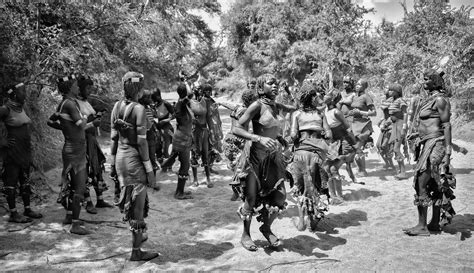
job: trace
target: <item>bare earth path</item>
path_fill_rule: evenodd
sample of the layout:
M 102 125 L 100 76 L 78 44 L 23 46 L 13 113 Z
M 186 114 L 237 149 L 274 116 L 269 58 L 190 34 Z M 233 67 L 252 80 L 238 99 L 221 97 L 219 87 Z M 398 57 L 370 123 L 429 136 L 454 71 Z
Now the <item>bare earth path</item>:
M 0 207 L 0 271 L 9 270 L 61 271 L 68 270 L 88 271 L 92 270 L 119 271 L 225 271 L 257 270 L 306 272 L 325 271 L 401 271 L 449 271 L 474 272 L 474 245 L 471 230 L 474 230 L 474 172 L 474 144 L 465 142 L 455 141 L 470 150 L 467 155 L 455 153 L 453 161 L 458 184 L 454 206 L 457 212 L 452 224 L 446 227 L 441 234 L 433 234 L 429 237 L 408 237 L 400 229 L 416 224 L 416 212 L 413 201 L 412 179 L 397 182 L 392 175 L 381 170 L 382 165 L 377 154 L 369 154 L 368 163 L 369 177 L 363 179 L 365 185 L 344 185 L 344 204 L 330 207 L 329 213 L 316 232 L 298 232 L 292 223 L 297 214 L 293 198 L 288 198 L 289 207 L 275 222 L 273 230 L 283 241 L 284 245 L 281 251 L 273 251 L 266 248 L 267 242 L 258 230 L 258 224 L 255 220 L 251 233 L 259 248 L 255 254 L 241 248 L 239 241 L 242 228 L 235 211 L 240 203 L 229 201 L 231 190 L 228 185 L 232 175 L 223 162 L 214 167 L 221 173 L 213 176 L 215 187 L 211 189 L 204 187 L 190 188 L 194 193 L 194 200 L 178 201 L 172 198 L 176 184 L 176 174 L 170 173 L 157 175 L 163 188 L 158 192 L 149 191 L 151 209 L 148 221 L 150 239 L 144 244 L 144 248 L 158 250 L 163 255 L 149 262 L 128 262 L 131 237 L 127 224 L 121 222 L 121 216 L 118 209 L 99 209 L 98 215 L 89 215 L 83 209 L 81 217 L 95 234 L 86 237 L 69 234 L 69 226 L 60 225 L 65 213 L 55 201 L 57 193 L 52 193 L 49 199 L 40 208 L 45 218 L 27 225 L 15 225 L 7 222 L 8 216 L 6 211 Z M 48 182 L 54 190 L 58 191 L 59 169 L 47 172 Z M 230 121 L 227 111 L 222 111 L 225 132 L 229 130 Z M 111 202 L 112 189 L 104 195 Z M 201 181 L 205 177 L 200 173 Z

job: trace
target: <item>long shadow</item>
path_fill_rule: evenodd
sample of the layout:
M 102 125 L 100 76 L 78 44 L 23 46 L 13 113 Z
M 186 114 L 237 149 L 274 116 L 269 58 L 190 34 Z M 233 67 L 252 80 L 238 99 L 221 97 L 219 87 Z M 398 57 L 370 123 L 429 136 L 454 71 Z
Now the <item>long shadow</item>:
M 454 174 L 469 174 L 474 171 L 474 168 L 454 168 Z
M 349 190 L 350 192 L 343 195 L 344 202 L 345 201 L 358 201 L 367 199 L 371 197 L 378 197 L 383 195 L 378 191 L 374 191 L 363 188 L 356 190 Z M 296 205 L 291 205 L 293 206 L 288 206 L 287 209 L 277 218 L 281 219 L 285 217 L 298 217 L 299 215 L 298 206 Z M 291 200 L 293 203 L 297 203 L 297 200 L 294 199 L 293 196 L 289 195 L 286 197 Z M 347 213 L 354 213 L 354 210 L 352 210 Z M 361 219 L 363 220 L 367 220 L 365 216 L 365 219 Z M 363 213 L 366 215 L 365 211 Z M 328 216 L 334 214 L 329 214 Z M 363 211 L 358 211 L 361 212 Z
M 471 230 L 474 230 L 474 214 L 465 214 L 463 215 L 455 215 L 452 220 L 451 224 L 445 227 L 443 227 L 443 232 L 444 232 L 455 235 L 456 233 L 459 237 L 460 235 L 460 240 L 463 241 L 468 238 L 472 238 L 472 234 Z
M 381 196 L 381 193 L 377 191 L 374 191 L 363 188 L 356 190 L 350 190 L 350 193 L 347 193 L 343 195 L 343 199 L 346 201 L 358 201 L 367 199 L 371 197 L 377 197 Z
M 225 253 L 224 252 L 234 248 L 233 244 L 229 242 L 225 242 L 217 244 L 212 244 L 204 242 L 197 242 L 192 245 L 188 244 L 170 245 L 157 245 L 153 247 L 158 250 L 159 250 L 162 255 L 155 259 L 150 261 L 157 264 L 161 264 L 169 262 L 176 263 L 182 260 L 193 259 L 202 259 L 211 260 Z
M 309 257 L 315 257 L 319 258 L 328 257 L 328 255 L 323 253 L 313 251 L 317 248 L 325 251 L 330 250 L 335 247 L 341 245 L 345 244 L 347 240 L 343 238 L 335 237 L 330 235 L 324 234 L 317 234 L 318 238 L 312 236 L 304 235 L 298 235 L 298 236 L 282 240 L 282 246 L 277 249 L 269 247 L 267 241 L 260 240 L 256 240 L 255 243 L 258 246 L 264 248 L 264 252 L 268 255 L 271 255 L 272 252 L 279 251 L 287 250 L 291 252 L 299 253 L 301 255 Z
M 316 231 L 321 231 L 327 234 L 337 234 L 338 232 L 337 228 L 343 228 L 341 229 L 347 228 L 353 226 L 359 226 L 361 221 L 367 221 L 367 213 L 363 211 L 359 210 L 354 210 L 354 209 L 347 212 L 342 213 L 338 214 L 328 214 L 325 218 L 321 220 L 317 227 Z

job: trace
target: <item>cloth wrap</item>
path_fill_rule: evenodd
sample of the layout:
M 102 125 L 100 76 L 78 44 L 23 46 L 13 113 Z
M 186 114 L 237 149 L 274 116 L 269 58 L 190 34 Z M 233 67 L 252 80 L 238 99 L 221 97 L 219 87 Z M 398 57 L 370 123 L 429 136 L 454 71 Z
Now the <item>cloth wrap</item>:
M 207 166 L 209 162 L 207 157 L 202 155 L 203 152 L 208 153 L 210 152 L 204 148 L 209 148 L 209 130 L 206 125 L 202 125 L 194 121 L 192 132 L 193 136 L 193 145 L 191 157 L 191 167 L 198 167 L 198 162 L 201 157 L 202 162 L 202 166 Z
M 121 189 L 120 197 L 118 202 L 118 206 L 121 212 L 124 214 L 123 221 L 129 221 L 131 231 L 139 231 L 147 228 L 144 219 L 148 216 L 149 204 L 146 188 L 146 183 L 147 179 L 145 169 L 137 148 L 127 144 L 119 144 L 116 157 L 116 167 Z M 142 202 L 145 198 L 144 204 L 143 215 L 136 215 L 134 214 L 136 202 L 138 201 Z
M 328 176 L 323 167 L 322 166 L 326 160 L 329 147 L 324 139 L 316 138 L 307 138 L 299 141 L 299 143 L 295 146 L 295 150 L 290 168 L 290 172 L 295 181 L 299 191 L 301 194 L 304 192 L 305 184 L 304 178 L 310 175 L 312 183 L 319 193 L 321 193 L 328 188 Z
M 442 132 L 438 132 L 430 135 L 418 140 L 416 144 L 416 150 L 420 152 L 417 158 L 417 162 L 414 168 L 415 173 L 413 185 L 416 191 L 414 203 L 417 206 L 429 206 L 433 204 L 440 207 L 441 211 L 440 225 L 444 226 L 450 222 L 455 213 L 453 208 L 451 202 L 455 197 L 452 189 L 455 189 L 456 185 L 456 180 L 454 176 L 445 170 L 445 164 L 444 159 L 446 152 Z M 431 178 L 426 187 L 426 188 L 420 191 L 419 182 L 418 180 L 421 174 L 426 171 L 430 171 Z
M 392 122 L 390 118 L 387 118 L 380 123 L 380 128 L 381 132 L 377 141 L 377 142 L 376 146 L 378 150 L 380 155 L 385 158 L 392 158 L 393 156 L 393 143 L 390 142 L 392 131 Z
M 287 178 L 286 171 L 287 162 L 282 152 L 282 146 L 273 151 L 269 151 L 259 144 L 248 141 L 245 144 L 236 167 L 234 178 L 231 185 L 236 186 L 245 187 L 246 178 L 251 174 L 255 175 L 257 184 L 258 192 L 255 208 L 264 203 L 273 205 L 270 199 L 266 198 L 274 191 L 281 191 L 285 192 L 284 180 Z
M 85 169 L 87 164 L 86 153 L 86 141 L 70 141 L 66 139 L 63 147 L 62 152 L 63 169 L 61 177 L 61 190 L 57 201 L 63 205 L 67 210 L 68 206 L 68 203 L 73 201 L 71 199 L 72 197 L 71 172 L 77 173 Z
M 97 180 L 102 177 L 102 173 L 104 169 L 104 164 L 106 160 L 105 156 L 102 151 L 95 135 L 86 132 L 87 154 L 88 176 L 91 180 L 92 186 L 98 186 L 99 181 Z

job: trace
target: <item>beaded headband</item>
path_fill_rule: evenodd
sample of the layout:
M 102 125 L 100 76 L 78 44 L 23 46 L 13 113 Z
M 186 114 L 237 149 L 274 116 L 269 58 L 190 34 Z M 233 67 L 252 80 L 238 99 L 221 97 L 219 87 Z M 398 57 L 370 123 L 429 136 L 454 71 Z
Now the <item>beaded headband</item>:
M 58 79 L 57 82 L 66 82 L 71 80 L 75 80 L 77 78 L 73 75 L 69 75 L 71 76 L 68 76 L 61 78 Z
M 7 92 L 7 94 L 10 94 L 15 90 L 25 85 L 23 84 L 25 83 L 20 83 L 16 85 L 15 85 L 13 89 L 9 89 Z

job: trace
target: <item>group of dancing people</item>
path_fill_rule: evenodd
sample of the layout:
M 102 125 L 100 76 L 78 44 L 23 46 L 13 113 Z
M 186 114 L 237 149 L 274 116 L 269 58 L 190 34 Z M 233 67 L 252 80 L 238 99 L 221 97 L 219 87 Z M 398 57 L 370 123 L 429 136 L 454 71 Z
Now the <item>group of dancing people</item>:
M 327 90 L 322 84 L 306 81 L 299 87 L 298 96 L 272 75 L 264 75 L 248 82 L 248 89 L 243 92 L 241 106 L 216 102 L 211 96 L 212 87 L 208 84 L 194 85 L 183 72 L 176 90 L 180 99 L 173 105 L 162 99 L 160 91 L 144 91 L 144 74 L 128 71 L 122 78 L 123 98 L 115 104 L 111 113 L 111 175 L 115 182 L 115 204 L 124 215 L 123 220 L 129 222 L 132 235 L 132 249 L 131 260 L 149 260 L 157 257 L 159 253 L 143 251 L 140 246 L 147 239 L 145 219 L 149 209 L 147 187 L 159 189 L 156 179 L 157 171 L 168 172 L 178 158 L 179 166 L 175 196 L 177 200 L 192 199 L 192 193 L 184 190 L 192 167 L 193 186 L 199 186 L 197 171 L 200 159 L 206 178 L 204 184 L 211 188 L 213 184 L 211 178 L 212 162 L 220 160 L 219 154 L 224 153 L 234 174 L 231 184 L 233 191 L 232 200 L 243 200 L 237 211 L 243 223 L 242 246 L 249 251 L 256 251 L 257 247 L 251 238 L 250 227 L 253 216 L 262 224 L 259 229 L 272 247 L 280 246 L 281 242 L 271 229 L 272 223 L 287 204 L 285 182 L 289 183 L 300 212 L 297 230 L 304 230 L 308 226 L 314 230 L 330 205 L 343 202 L 342 187 L 343 178 L 338 172 L 343 163 L 352 182 L 361 183 L 352 171 L 351 163 L 356 162 L 358 178 L 367 176 L 364 151 L 372 140 L 373 127 L 371 119 L 376 113 L 374 102 L 367 92 L 368 82 L 364 79 L 354 80 L 350 77 L 343 77 L 343 91 Z M 416 162 L 414 184 L 419 223 L 415 226 L 404 230 L 407 235 L 429 235 L 429 231 L 438 231 L 451 220 L 455 213 L 451 205 L 456 180 L 448 167 L 452 150 L 449 95 L 445 90 L 443 77 L 436 70 L 427 70 L 424 74 L 425 97 L 418 96 L 415 106 L 405 101 L 402 86 L 394 83 L 387 86 L 381 106 L 384 116 L 379 124 L 381 131 L 377 146 L 387 168 L 394 168 L 392 157 L 398 162 L 398 179 L 407 179 L 405 167 L 406 153 L 402 153 L 401 146 L 410 146 Z M 89 213 L 97 213 L 96 207 L 113 207 L 101 197 L 107 187 L 102 176 L 106 159 L 97 141 L 97 128 L 100 124 L 103 110 L 94 109 L 88 101 L 92 81 L 88 76 L 70 74 L 57 80 L 58 90 L 64 97 L 46 124 L 63 132 L 64 138 L 62 154 L 63 168 L 59 201 L 67 209 L 63 224 L 71 224 L 70 232 L 81 235 L 90 234 L 79 218 L 82 204 Z M 23 84 L 8 87 L 8 102 L 0 108 L 0 120 L 6 124 L 7 136 L 0 139 L 0 148 L 5 149 L 3 180 L 10 212 L 9 221 L 23 223 L 43 216 L 31 209 L 29 176 L 31 163 L 31 139 L 29 125 L 31 121 L 24 111 L 27 90 Z M 231 109 L 231 129 L 224 139 L 218 110 L 219 105 Z M 18 184 L 24 204 L 24 212 L 21 216 L 16 210 L 15 201 Z M 95 207 L 91 201 L 89 187 L 93 187 L 97 197 Z M 432 220 L 427 224 L 427 207 L 433 205 Z M 169 123 L 176 118 L 175 128 Z

